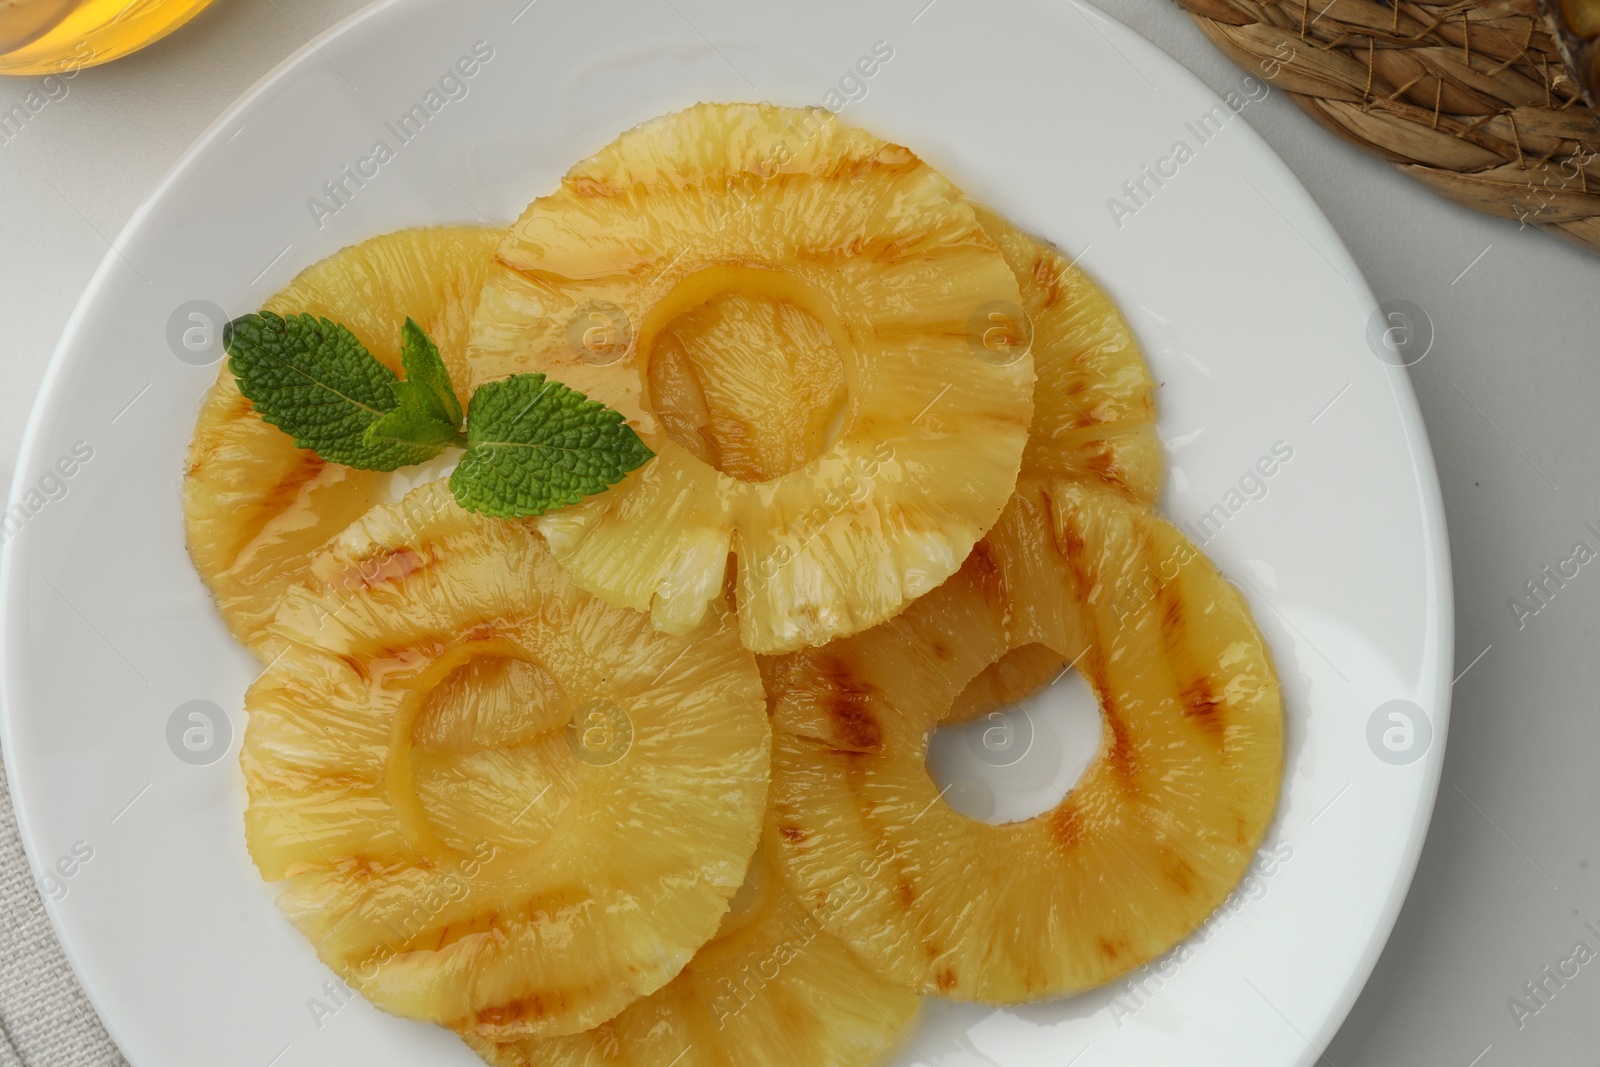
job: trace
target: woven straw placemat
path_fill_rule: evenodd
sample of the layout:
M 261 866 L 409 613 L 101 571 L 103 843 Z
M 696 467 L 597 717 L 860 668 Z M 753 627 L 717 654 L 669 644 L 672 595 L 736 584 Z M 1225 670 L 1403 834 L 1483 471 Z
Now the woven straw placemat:
M 1392 161 L 1404 173 L 1453 200 L 1489 214 L 1539 228 L 1600 253 L 1600 130 L 1587 73 L 1595 68 L 1595 45 L 1570 34 L 1554 4 L 1537 0 L 1492 0 L 1450 3 L 1403 0 L 1178 0 L 1210 39 L 1241 67 L 1282 89 L 1319 122 L 1346 140 Z

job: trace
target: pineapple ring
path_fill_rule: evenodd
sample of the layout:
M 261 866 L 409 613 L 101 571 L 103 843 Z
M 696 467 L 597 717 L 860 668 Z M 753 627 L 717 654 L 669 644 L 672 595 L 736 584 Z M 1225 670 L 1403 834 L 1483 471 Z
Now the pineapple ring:
M 825 932 L 770 867 L 762 849 L 757 852 L 745 884 L 721 930 L 669 984 L 591 1031 L 557 1038 L 494 1042 L 465 1034 L 468 1045 L 493 1067 L 589 1067 L 600 1062 L 615 1067 L 720 1067 L 734 1063 L 804 1065 L 808 1067 L 856 1067 L 880 1062 L 903 1042 L 921 1006 L 917 994 L 873 974 L 840 940 Z
M 540 518 L 539 527 L 575 583 L 613 603 L 649 612 L 659 629 L 678 634 L 697 626 L 733 571 L 741 638 L 754 651 L 773 654 L 875 626 L 948 577 L 997 518 L 1015 482 L 1032 408 L 1033 358 L 1023 349 L 998 361 L 968 340 L 972 324 L 992 304 L 1018 305 L 1017 280 L 957 189 L 908 150 L 847 126 L 826 112 L 761 105 L 701 105 L 639 126 L 569 172 L 554 193 L 536 200 L 513 226 L 480 303 L 467 356 L 478 382 L 536 369 L 622 412 L 657 457 L 605 494 Z M 659 340 L 666 360 L 683 357 L 679 326 L 734 296 L 794 312 L 797 334 L 841 361 L 844 396 L 811 398 L 842 405 L 836 434 L 816 432 L 821 420 L 798 414 L 822 449 L 801 466 L 760 482 L 733 477 L 674 439 L 673 409 L 699 391 L 692 380 L 673 392 L 652 369 Z M 806 376 L 758 364 L 742 390 L 757 428 Z
M 925 993 L 994 1004 L 1060 996 L 1101 984 L 1169 950 L 1201 924 L 1241 878 L 1274 811 L 1281 777 L 1283 724 L 1280 689 L 1268 653 L 1241 597 L 1179 531 L 1115 489 L 1061 482 L 1037 492 L 1055 559 L 1058 595 L 1074 606 L 1075 631 L 1056 652 L 1075 657 L 1101 700 L 1105 725 L 1101 751 L 1078 784 L 1054 810 L 1024 821 L 994 826 L 972 820 L 942 803 L 924 765 L 928 741 L 973 677 L 1020 644 L 1008 621 L 1007 546 L 988 539 L 954 578 L 886 625 L 763 669 L 773 683 L 775 840 L 784 877 L 835 933 L 885 977 Z
M 224 361 L 217 379 L 203 403 L 190 448 L 184 483 L 186 535 L 190 554 L 231 632 L 265 662 L 275 653 L 264 650 L 265 629 L 287 590 L 306 580 L 310 557 L 331 537 L 380 501 L 389 476 L 327 463 L 257 416 Z M 344 323 L 382 363 L 398 371 L 400 326 L 408 314 L 430 333 L 456 381 L 466 381 L 464 349 L 471 316 L 503 230 L 461 227 L 403 230 L 350 246 L 306 269 L 262 307 L 280 314 L 308 313 Z
M 504 1040 L 581 1032 L 666 984 L 716 931 L 758 842 L 770 771 L 770 735 L 759 672 L 726 615 L 681 638 L 657 633 L 645 616 L 607 604 L 571 585 L 532 526 L 467 514 L 441 481 L 371 511 L 329 545 L 314 572 L 334 578 L 319 591 L 304 586 L 287 595 L 270 630 L 283 652 L 246 694 L 249 723 L 241 759 L 248 790 L 246 842 L 264 879 L 287 880 L 278 904 L 334 970 L 383 1010 Z M 591 747 L 589 723 L 541 737 L 598 702 L 620 713 L 618 748 Z M 476 663 L 495 684 L 535 698 L 495 703 L 488 722 L 466 698 Z M 470 829 L 494 814 L 506 828 L 469 846 Z M 424 760 L 457 762 L 455 778 L 436 766 L 431 792 L 421 786 Z M 515 682 L 509 662 L 534 664 Z

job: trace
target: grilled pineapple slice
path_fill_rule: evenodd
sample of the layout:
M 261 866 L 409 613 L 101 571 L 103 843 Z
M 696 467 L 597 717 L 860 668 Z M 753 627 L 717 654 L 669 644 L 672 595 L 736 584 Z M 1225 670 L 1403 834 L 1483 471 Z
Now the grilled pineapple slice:
M 225 364 L 203 404 L 191 446 L 183 485 L 188 551 L 234 636 L 261 655 L 263 634 L 286 590 L 306 579 L 309 559 L 328 539 L 380 500 L 389 475 L 328 464 L 256 415 Z M 399 231 L 349 247 L 305 270 L 263 307 L 281 314 L 305 312 L 346 324 L 379 360 L 398 371 L 400 328 L 408 314 L 428 331 L 457 381 L 466 380 L 463 352 L 470 318 L 502 231 L 486 228 L 440 228 Z
M 536 369 L 622 412 L 658 457 L 606 493 L 538 520 L 555 554 L 578 585 L 616 604 L 650 612 L 659 629 L 679 634 L 699 624 L 732 568 L 741 638 L 750 649 L 767 654 L 812 645 L 877 624 L 951 575 L 998 515 L 1015 482 L 1032 410 L 1033 359 L 1023 351 L 992 360 L 967 335 L 991 305 L 1015 306 L 1019 295 L 1013 274 L 956 189 L 908 150 L 847 126 L 825 111 L 706 103 L 638 127 L 568 173 L 557 191 L 534 202 L 511 229 L 480 303 L 468 353 L 476 381 Z
M 978 221 L 1000 247 L 1019 284 L 1022 307 L 1032 326 L 1031 350 L 1037 375 L 1033 419 L 1018 479 L 1083 480 L 1115 486 L 1135 499 L 1154 505 L 1162 484 L 1162 448 L 1155 429 L 1154 385 L 1132 331 L 1110 296 L 1055 247 L 1024 232 L 991 210 L 975 206 Z
M 284 651 L 246 695 L 249 724 L 241 758 L 248 790 L 247 843 L 263 878 L 286 881 L 278 903 L 335 971 L 382 1009 L 501 1040 L 579 1032 L 667 984 L 718 927 L 758 841 L 769 776 L 770 737 L 759 673 L 726 614 L 687 636 L 660 635 L 642 614 L 617 608 L 573 587 L 530 525 L 475 516 L 458 508 L 443 482 L 372 510 L 334 540 L 311 567 L 319 588 L 299 587 L 284 599 L 270 631 Z
M 971 679 L 1018 645 L 1006 622 L 1012 592 L 1003 547 L 986 540 L 953 579 L 886 624 L 823 648 L 794 653 L 787 668 L 764 671 L 786 685 L 772 694 L 775 731 L 774 790 L 779 865 L 799 896 L 880 974 L 923 993 L 991 1003 L 1013 1003 L 1066 994 L 1106 982 L 1164 952 L 1197 928 L 1235 885 L 1263 835 L 1276 803 L 1282 764 L 1282 696 L 1268 653 L 1240 596 L 1177 530 L 1115 488 L 1064 481 L 1040 490 L 1037 501 L 1049 523 L 1038 547 L 1055 555 L 1056 591 L 1077 615 L 1057 652 L 1075 660 L 1100 698 L 1105 723 L 1101 750 L 1079 783 L 1055 810 L 999 827 L 969 820 L 941 802 L 924 765 L 928 739 Z
M 843 943 L 825 931 L 770 868 L 761 848 L 721 929 L 670 984 L 592 1030 L 564 1037 L 496 1043 L 468 1034 L 465 1041 L 494 1067 L 595 1067 L 738 1067 L 752 1063 L 768 1067 L 869 1067 L 900 1046 L 916 1018 L 920 997 L 873 974 Z

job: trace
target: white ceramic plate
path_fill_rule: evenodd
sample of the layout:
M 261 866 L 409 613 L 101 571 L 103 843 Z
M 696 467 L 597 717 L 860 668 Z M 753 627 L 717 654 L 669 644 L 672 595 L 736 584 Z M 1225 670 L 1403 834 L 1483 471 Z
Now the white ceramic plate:
M 1209 514 L 1207 550 L 1248 595 L 1282 672 L 1290 723 L 1284 798 L 1258 867 L 1212 923 L 1176 953 L 1106 990 L 1018 1010 L 932 1006 L 900 1064 L 1026 1067 L 1145 1063 L 1284 1065 L 1312 1063 L 1351 1005 L 1390 931 L 1419 854 L 1443 758 L 1451 648 L 1450 580 L 1440 498 L 1421 422 L 1403 370 L 1377 357 L 1367 334 L 1375 304 L 1351 260 L 1305 191 L 1246 124 L 1265 86 L 1242 78 L 1229 106 L 1154 47 L 1085 5 L 1050 0 L 763 3 L 591 0 L 395 0 L 364 12 L 289 59 L 205 134 L 129 224 L 83 298 L 50 369 L 18 469 L 4 570 L 4 749 L 26 844 L 68 954 L 116 1040 L 136 1067 L 473 1063 L 447 1033 L 388 1017 L 337 992 L 308 946 L 278 914 L 243 850 L 237 748 L 252 661 L 224 632 L 184 552 L 178 488 L 195 409 L 217 369 L 177 358 L 197 300 L 238 315 L 336 248 L 399 226 L 511 219 L 566 168 L 635 123 L 698 100 L 758 99 L 841 108 L 843 117 L 915 148 L 976 196 L 1074 252 L 1128 310 L 1157 378 L 1170 472 L 1164 508 L 1192 529 Z M 1065 782 L 1086 751 L 1064 688 L 1032 707 L 1033 761 L 997 771 L 944 743 L 939 773 L 975 781 L 971 803 L 1020 812 Z M 208 753 L 182 761 L 168 734 L 195 699 L 224 709 Z M 335 202 L 325 192 L 382 139 L 395 156 Z M 390 127 L 417 104 L 438 105 L 404 145 Z M 440 78 L 476 50 L 475 75 L 441 85 Z

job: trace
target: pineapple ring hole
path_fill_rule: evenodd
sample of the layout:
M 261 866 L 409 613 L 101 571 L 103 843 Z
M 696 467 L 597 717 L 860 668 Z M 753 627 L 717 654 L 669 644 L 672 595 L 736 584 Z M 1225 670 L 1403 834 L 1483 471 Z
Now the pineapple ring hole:
M 764 268 L 721 266 L 696 272 L 680 282 L 653 311 L 641 334 L 639 349 L 646 368 L 649 403 L 668 437 L 699 459 L 732 478 L 748 482 L 767 482 L 803 468 L 833 448 L 842 431 L 849 405 L 845 354 L 851 351 L 846 332 L 819 294 L 790 274 Z
M 1076 786 L 1101 749 L 1106 729 L 1099 700 L 1085 678 L 1075 670 L 1064 669 L 1056 678 L 1022 698 L 966 721 L 945 721 L 932 733 L 926 757 L 928 772 L 948 807 L 969 818 L 994 825 L 1025 821 L 1057 808 Z M 974 703 L 968 695 L 1008 663 L 1035 652 L 1035 645 L 1011 650 L 972 681 L 955 703 L 955 708 Z
M 558 681 L 539 664 L 521 656 L 480 648 L 452 668 L 426 693 L 411 730 L 411 743 L 424 751 L 465 753 L 520 744 L 566 726 L 572 715 L 572 704 Z
M 573 704 L 561 683 L 517 644 L 502 637 L 469 641 L 446 650 L 422 672 L 404 681 L 405 694 L 394 718 L 385 775 L 386 788 L 411 846 L 427 854 L 470 850 L 482 837 L 469 839 L 449 831 L 463 813 L 429 810 L 430 775 L 441 771 L 458 782 L 471 778 L 477 768 L 474 757 L 491 752 L 521 754 L 520 765 L 535 779 L 525 783 L 528 805 L 520 812 L 506 811 L 508 841 L 537 832 L 541 824 L 551 822 L 575 793 L 577 758 L 563 737 L 573 715 Z

